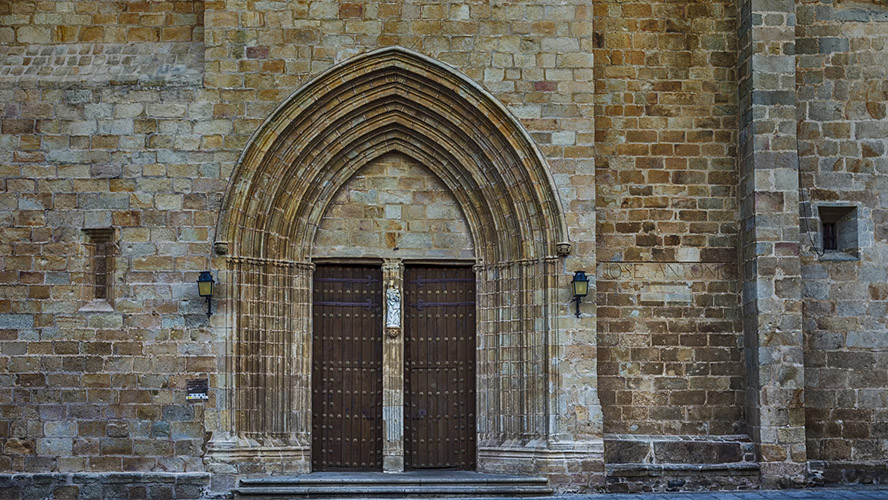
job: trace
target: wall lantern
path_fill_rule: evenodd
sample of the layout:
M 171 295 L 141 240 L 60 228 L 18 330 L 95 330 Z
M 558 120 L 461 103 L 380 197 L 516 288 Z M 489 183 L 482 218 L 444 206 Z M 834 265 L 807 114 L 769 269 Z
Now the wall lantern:
M 587 296 L 588 292 L 589 280 L 584 271 L 576 271 L 574 276 L 571 282 L 573 290 L 574 299 L 576 302 L 576 317 L 580 318 L 580 311 L 579 306 L 583 297 Z
M 210 317 L 211 313 L 211 299 L 213 294 L 214 284 L 215 283 L 211 271 L 204 271 L 200 273 L 198 280 L 197 278 L 199 296 L 207 298 L 207 316 Z

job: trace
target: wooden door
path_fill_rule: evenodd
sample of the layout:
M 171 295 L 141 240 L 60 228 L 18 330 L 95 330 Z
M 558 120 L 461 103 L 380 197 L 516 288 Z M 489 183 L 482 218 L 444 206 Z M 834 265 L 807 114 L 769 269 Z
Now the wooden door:
M 469 267 L 454 267 L 418 266 L 405 269 L 405 332 L 405 466 L 409 469 L 442 468 L 474 470 L 476 449 L 475 404 L 475 282 L 473 270 Z
M 312 391 L 312 470 L 317 471 L 342 470 L 382 470 L 382 334 L 383 330 L 382 291 L 382 273 L 380 268 L 367 266 L 318 265 L 315 272 L 313 298 Z

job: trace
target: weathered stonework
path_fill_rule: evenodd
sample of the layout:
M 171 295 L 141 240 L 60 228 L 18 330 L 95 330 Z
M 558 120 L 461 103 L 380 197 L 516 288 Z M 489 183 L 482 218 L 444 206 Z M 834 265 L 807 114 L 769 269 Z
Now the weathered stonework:
M 874 5 L 843 2 L 838 5 L 813 2 L 796 5 L 799 158 L 801 174 L 801 271 L 804 309 L 806 405 L 805 424 L 808 458 L 817 462 L 815 479 L 830 482 L 884 482 L 886 423 L 886 365 L 888 361 L 885 286 L 886 208 L 884 199 L 885 173 L 888 166 L 888 122 L 886 118 L 888 94 L 888 11 Z M 818 208 L 827 205 L 855 206 L 858 251 L 856 256 L 822 252 Z
M 685 5 L 657 2 L 600 2 L 595 4 L 594 39 L 596 98 L 596 151 L 599 372 L 606 441 L 613 448 L 627 445 L 612 434 L 634 434 L 638 443 L 651 443 L 659 436 L 719 436 L 746 432 L 743 391 L 742 332 L 737 263 L 737 43 L 736 36 L 738 9 L 734 2 L 694 2 Z M 612 455 L 612 463 L 632 463 L 639 457 Z M 685 462 L 681 456 L 659 456 L 656 463 Z M 650 468 L 639 466 L 635 473 L 643 477 Z
M 123 498 L 159 498 L 175 500 L 193 500 L 207 498 L 210 474 L 206 473 L 174 473 L 146 472 L 131 473 L 42 473 L 30 475 L 22 474 L 0 474 L 0 492 L 9 498 L 52 498 L 77 500 Z
M 799 485 L 805 482 L 804 399 L 804 378 L 801 323 L 802 319 L 799 253 L 799 193 L 794 90 L 795 74 L 794 1 L 769 2 L 766 11 L 759 13 L 752 10 L 752 1 L 740 3 L 741 13 L 749 13 L 740 23 L 740 151 L 739 155 L 741 244 L 740 259 L 743 289 L 747 409 L 749 431 L 757 445 L 764 485 L 769 487 Z
M 318 229 L 312 251 L 315 258 L 335 257 L 369 257 L 411 259 L 474 259 L 473 245 L 468 225 L 457 201 L 446 187 L 427 169 L 400 153 L 378 159 L 354 175 L 331 200 Z
M 478 281 L 478 469 L 491 472 L 589 472 L 576 475 L 574 487 L 588 487 L 597 475 L 583 463 L 600 459 L 600 444 L 581 439 L 586 412 L 579 423 L 556 412 L 569 397 L 561 385 L 571 377 L 557 364 L 561 332 L 559 324 L 567 308 L 557 307 L 557 242 L 563 242 L 567 227 L 550 174 L 528 137 L 487 93 L 446 67 L 401 48 L 370 52 L 332 68 L 288 99 L 251 140 L 239 162 L 223 206 L 217 235 L 233 244 L 232 255 L 215 263 L 228 275 L 225 340 L 232 348 L 227 357 L 232 374 L 220 412 L 220 427 L 212 429 L 210 464 L 231 464 L 246 456 L 251 467 L 264 455 L 268 470 L 306 472 L 309 435 L 307 355 L 311 328 L 307 290 L 313 265 L 310 261 L 317 229 L 340 217 L 345 194 L 356 192 L 347 182 L 364 178 L 361 169 L 386 164 L 391 153 L 411 155 L 438 177 L 461 206 L 475 246 L 475 274 Z M 362 257 L 395 257 L 395 247 L 379 238 L 337 256 L 336 248 L 328 257 Z M 434 210 L 445 210 L 448 205 L 439 203 L 405 222 L 434 222 Z M 267 393 L 267 387 L 291 387 L 289 394 Z M 277 450 L 286 450 L 279 463 L 267 457 Z M 326 127 L 317 126 L 323 114 L 329 114 Z M 440 94 L 438 103 L 424 98 L 430 94 Z M 430 239 L 435 233 L 431 226 L 422 231 Z M 437 257 L 433 246 L 424 257 Z
M 888 398 L 886 305 L 888 122 L 888 6 L 879 3 L 823 0 L 773 1 L 500 2 L 155 0 L 40 1 L 0 2 L 0 472 L 25 474 L 0 479 L 0 487 L 71 498 L 163 497 L 190 498 L 225 492 L 243 475 L 310 472 L 311 277 L 317 263 L 358 261 L 383 267 L 385 280 L 400 283 L 405 261 L 473 264 L 477 283 L 477 464 L 480 471 L 545 475 L 562 491 L 781 487 L 816 482 L 883 481 Z M 386 471 L 404 467 L 398 410 L 403 392 L 402 336 L 385 336 Z M 842 239 L 856 238 L 852 250 L 823 252 L 822 214 L 854 208 Z M 209 268 L 218 281 L 211 317 L 193 282 Z M 577 269 L 593 278 L 576 316 L 569 281 Z M 185 399 L 193 380 L 208 380 L 208 400 Z

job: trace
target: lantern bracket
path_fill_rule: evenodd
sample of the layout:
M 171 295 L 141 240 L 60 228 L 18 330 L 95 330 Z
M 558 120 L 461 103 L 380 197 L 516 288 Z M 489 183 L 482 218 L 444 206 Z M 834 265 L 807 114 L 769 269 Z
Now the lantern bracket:
M 587 296 L 588 290 L 589 280 L 584 271 L 581 270 L 576 272 L 571 282 L 574 299 L 573 299 L 576 303 L 576 310 L 575 314 L 578 319 L 581 315 L 579 307 L 583 297 Z
M 212 313 L 212 304 L 211 300 L 213 295 L 215 282 L 212 275 L 211 271 L 202 271 L 197 279 L 199 295 L 207 298 L 207 317 L 209 318 Z

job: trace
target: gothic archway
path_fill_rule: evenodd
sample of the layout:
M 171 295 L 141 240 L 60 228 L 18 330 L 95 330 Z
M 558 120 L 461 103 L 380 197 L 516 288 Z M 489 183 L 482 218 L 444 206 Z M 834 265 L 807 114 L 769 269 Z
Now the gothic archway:
M 254 134 L 237 164 L 225 196 L 216 234 L 217 261 L 226 290 L 227 365 L 221 431 L 240 440 L 240 454 L 276 455 L 291 462 L 290 471 L 307 469 L 310 426 L 311 246 L 319 223 L 334 194 L 352 175 L 375 158 L 396 151 L 421 161 L 449 188 L 464 211 L 476 247 L 478 286 L 478 439 L 480 468 L 496 469 L 495 458 L 485 461 L 484 453 L 545 447 L 551 435 L 551 417 L 557 409 L 548 392 L 558 366 L 552 361 L 552 332 L 556 331 L 555 291 L 559 259 L 569 252 L 566 224 L 556 187 L 545 160 L 517 120 L 487 92 L 465 76 L 440 63 L 404 48 L 392 47 L 363 54 L 325 71 L 287 99 Z

